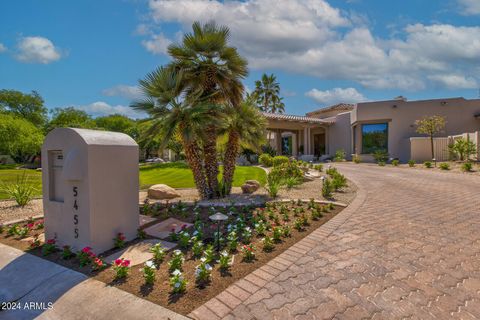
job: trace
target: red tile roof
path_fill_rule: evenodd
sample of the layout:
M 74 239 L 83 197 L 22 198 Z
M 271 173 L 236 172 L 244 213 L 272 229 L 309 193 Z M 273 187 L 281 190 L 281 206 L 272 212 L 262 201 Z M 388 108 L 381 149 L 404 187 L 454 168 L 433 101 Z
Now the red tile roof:
M 314 118 L 306 116 L 289 115 L 287 114 L 272 113 L 262 112 L 263 115 L 268 119 L 277 120 L 281 120 L 297 122 L 311 123 L 324 124 L 330 124 L 335 122 L 335 120 L 333 119 L 327 119 L 329 120 L 324 119 Z

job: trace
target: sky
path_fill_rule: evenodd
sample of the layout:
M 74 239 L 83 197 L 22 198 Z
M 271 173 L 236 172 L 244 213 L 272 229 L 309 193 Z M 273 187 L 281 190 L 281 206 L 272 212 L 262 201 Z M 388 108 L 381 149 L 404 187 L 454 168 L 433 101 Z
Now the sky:
M 275 73 L 279 82 L 288 114 L 301 114 L 337 103 L 351 103 L 376 100 L 388 100 L 401 95 L 411 100 L 453 97 L 478 98 L 480 93 L 480 0 L 248 0 L 243 1 L 153 0 L 79 0 L 75 1 L 53 0 L 1 0 L 0 5 L 0 89 L 12 89 L 28 92 L 35 90 L 40 93 L 49 109 L 75 106 L 95 116 L 118 113 L 137 118 L 144 116 L 129 108 L 131 101 L 142 98 L 136 83 L 149 72 L 170 61 L 166 51 L 169 44 L 180 41 L 184 33 L 190 31 L 192 22 L 214 20 L 231 28 L 231 42 L 249 62 L 249 75 L 244 82 L 247 90 L 252 90 L 263 73 Z

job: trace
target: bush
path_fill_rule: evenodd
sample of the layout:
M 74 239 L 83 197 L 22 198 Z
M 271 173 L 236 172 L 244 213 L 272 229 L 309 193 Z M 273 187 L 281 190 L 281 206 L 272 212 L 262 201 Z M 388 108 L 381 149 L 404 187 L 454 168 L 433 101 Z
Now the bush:
M 338 173 L 339 174 L 334 175 L 332 181 L 332 185 L 335 191 L 337 191 L 347 185 L 347 179 L 342 174 Z
M 322 196 L 327 199 L 332 197 L 332 193 L 334 188 L 332 183 L 330 179 L 329 178 L 325 178 L 327 179 L 324 179 L 322 189 Z
M 467 163 L 463 163 L 461 169 L 463 170 L 461 171 L 468 172 L 472 171 L 472 167 L 473 167 L 471 162 L 465 162 Z
M 378 150 L 374 152 L 373 155 L 374 158 L 377 163 L 382 162 L 386 162 L 388 159 L 388 153 L 384 150 Z
M 398 166 L 399 164 L 399 160 L 395 159 L 393 160 L 392 161 L 392 165 L 394 166 Z
M 29 203 L 32 199 L 36 190 L 33 184 L 29 180 L 25 170 L 22 175 L 17 177 L 16 183 L 6 184 L 2 186 L 3 191 L 11 198 L 15 200 L 18 206 L 23 207 Z
M 280 177 L 272 172 L 270 172 L 267 176 L 267 184 L 265 188 L 268 192 L 270 197 L 275 198 L 277 197 L 278 193 L 279 192 L 283 182 L 283 178 Z
M 285 179 L 288 177 L 295 177 L 301 179 L 303 179 L 303 172 L 300 168 L 297 162 L 297 161 L 292 160 L 294 161 L 289 161 L 287 162 L 274 167 L 270 172 L 270 174 L 272 178 L 280 181 Z
M 450 165 L 447 163 L 441 163 L 439 166 L 441 170 L 448 170 L 450 169 Z
M 323 166 L 322 164 L 318 164 L 314 166 L 314 169 L 320 172 L 324 171 L 323 170 Z
M 334 160 L 335 162 L 339 162 L 344 161 L 346 156 L 346 152 L 342 149 L 340 149 L 335 152 Z
M 409 167 L 414 167 L 415 165 L 415 161 L 413 160 L 409 160 L 408 163 Z
M 271 167 L 273 164 L 273 159 L 271 155 L 266 153 L 259 155 L 259 163 L 267 167 Z
M 379 161 L 377 162 L 379 166 L 383 166 L 382 167 L 386 165 L 386 162 L 384 161 Z
M 455 157 L 461 161 L 468 160 L 469 157 L 476 154 L 476 148 L 475 144 L 471 141 L 463 138 L 459 138 L 461 139 L 456 140 L 453 144 L 449 146 L 450 153 L 454 155 Z
M 428 168 L 432 168 L 432 162 L 430 161 L 425 161 L 424 164 L 425 167 Z
M 273 167 L 278 166 L 289 162 L 289 158 L 285 156 L 276 156 L 274 157 L 273 158 Z
M 291 189 L 296 186 L 301 184 L 301 182 L 299 178 L 297 177 L 287 177 L 284 181 L 285 186 L 286 184 L 287 189 Z
M 359 164 L 361 161 L 361 159 L 359 155 L 355 154 L 354 156 L 353 154 L 352 160 L 354 163 Z

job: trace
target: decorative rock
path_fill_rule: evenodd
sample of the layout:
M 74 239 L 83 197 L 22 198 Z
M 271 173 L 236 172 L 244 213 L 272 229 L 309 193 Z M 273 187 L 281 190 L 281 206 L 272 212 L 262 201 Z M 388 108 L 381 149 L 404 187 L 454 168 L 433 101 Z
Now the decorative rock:
M 151 186 L 148 190 L 148 197 L 152 199 L 156 199 L 160 200 L 165 199 L 172 199 L 182 196 L 176 192 L 175 189 L 172 188 L 167 185 L 163 184 L 158 184 Z
M 144 226 L 144 225 L 154 221 L 157 219 L 149 216 L 148 216 L 140 214 L 139 217 L 139 222 L 140 226 Z
M 42 233 L 38 236 L 38 239 L 42 244 L 45 243 L 45 235 L 46 234 Z M 19 240 L 25 242 L 30 242 L 34 241 L 34 237 L 32 236 L 28 237 L 25 238 Z
M 192 224 L 183 222 L 177 219 L 172 218 L 168 218 L 168 219 L 149 227 L 144 230 L 148 235 L 162 239 L 168 238 L 173 229 L 177 233 L 181 231 L 183 226 L 188 227 L 192 226 Z
M 260 184 L 258 181 L 254 180 L 247 180 L 241 187 L 243 193 L 245 194 L 249 194 L 253 193 L 259 189 L 260 185 Z
M 122 258 L 130 261 L 131 265 L 136 265 L 144 263 L 152 258 L 152 253 L 149 251 L 152 246 L 159 243 L 165 248 L 169 250 L 173 249 L 177 244 L 161 240 L 150 239 L 148 240 L 144 240 L 128 247 L 105 258 L 106 263 L 111 263 L 117 259 Z

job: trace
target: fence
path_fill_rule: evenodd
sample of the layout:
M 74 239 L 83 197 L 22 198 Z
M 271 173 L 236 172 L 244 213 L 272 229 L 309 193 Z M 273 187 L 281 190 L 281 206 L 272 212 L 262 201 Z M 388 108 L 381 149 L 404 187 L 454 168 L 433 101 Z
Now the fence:
M 475 145 L 477 154 L 471 158 L 474 159 L 480 159 L 480 131 L 472 133 L 466 133 L 458 135 L 454 135 L 446 137 L 438 137 L 434 138 L 434 151 L 435 157 L 437 161 L 445 161 L 450 160 L 448 145 L 453 144 L 456 140 L 461 139 L 461 138 L 472 141 Z M 421 162 L 425 161 L 432 160 L 431 151 L 431 143 L 429 137 L 410 137 L 410 151 L 411 159 L 417 162 Z

